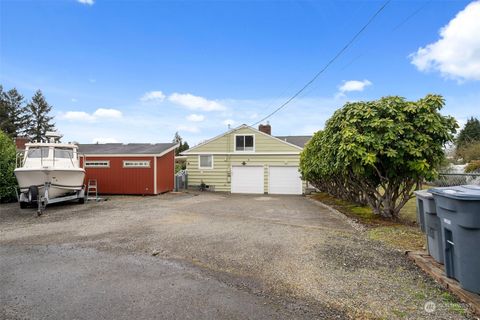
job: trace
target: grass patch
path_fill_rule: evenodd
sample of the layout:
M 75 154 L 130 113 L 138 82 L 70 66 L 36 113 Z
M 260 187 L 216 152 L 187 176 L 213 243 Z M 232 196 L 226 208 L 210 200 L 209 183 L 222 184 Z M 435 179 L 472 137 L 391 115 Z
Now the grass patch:
M 380 241 L 399 250 L 424 250 L 425 244 L 425 237 L 418 228 L 416 221 L 416 198 L 410 199 L 402 210 L 398 221 L 393 221 L 374 214 L 370 207 L 361 206 L 336 198 L 325 193 L 317 193 L 311 196 L 314 199 L 333 207 L 349 217 L 369 227 L 368 234 L 371 239 Z
M 373 212 L 369 207 L 361 206 L 336 198 L 325 193 L 316 193 L 311 197 L 316 200 L 326 204 L 335 208 L 346 215 L 357 220 L 361 220 L 364 224 L 378 223 L 381 217 L 376 216 Z
M 442 293 L 442 298 L 444 302 L 449 303 L 453 303 L 457 302 L 457 300 L 451 293 L 446 291 Z
M 400 217 L 399 215 L 400 220 L 408 224 L 413 225 L 417 225 L 416 204 L 416 199 L 415 197 L 411 199 L 410 199 L 401 210 L 400 213 Z
M 464 316 L 468 313 L 467 312 L 463 306 L 457 303 L 453 303 L 449 304 L 449 310 L 456 313 L 461 315 Z
M 368 232 L 368 234 L 371 239 L 380 241 L 398 249 L 403 250 L 423 250 L 425 243 L 425 237 L 421 231 L 414 227 L 405 225 L 393 225 L 391 226 L 382 226 L 371 228 Z
M 398 310 L 396 309 L 395 309 L 391 312 L 393 312 L 393 314 L 399 318 L 404 318 L 408 315 L 407 312 Z
M 448 309 L 451 311 L 461 315 L 464 316 L 466 315 L 466 311 L 464 307 L 460 304 L 458 303 L 458 299 L 453 295 L 449 292 L 445 291 L 447 292 L 443 292 L 441 296 L 442 296 L 443 301 L 448 305 Z

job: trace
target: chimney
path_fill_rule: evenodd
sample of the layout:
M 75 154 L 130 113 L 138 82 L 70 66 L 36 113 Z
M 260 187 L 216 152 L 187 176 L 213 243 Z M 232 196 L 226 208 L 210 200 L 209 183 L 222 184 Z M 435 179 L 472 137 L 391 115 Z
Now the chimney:
M 25 144 L 29 142 L 29 141 L 28 137 L 24 137 L 20 136 L 15 138 L 16 149 L 19 150 L 24 150 L 25 148 Z
M 266 125 L 260 124 L 258 128 L 258 130 L 269 135 L 271 135 L 271 126 L 267 120 L 267 124 Z

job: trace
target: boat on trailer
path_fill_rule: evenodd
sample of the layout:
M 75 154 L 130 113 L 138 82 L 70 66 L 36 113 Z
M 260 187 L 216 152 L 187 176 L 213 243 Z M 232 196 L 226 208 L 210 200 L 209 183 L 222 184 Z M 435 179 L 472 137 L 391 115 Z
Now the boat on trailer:
M 60 143 L 61 135 L 55 132 L 46 132 L 47 141 L 43 142 L 39 142 L 27 143 L 21 165 L 14 170 L 15 175 L 19 185 L 20 193 L 18 197 L 21 209 L 36 204 L 38 207 L 38 214 L 42 213 L 47 204 L 78 199 L 80 203 L 84 203 L 85 195 L 84 185 L 85 169 L 80 166 L 78 151 L 78 146 L 71 143 Z

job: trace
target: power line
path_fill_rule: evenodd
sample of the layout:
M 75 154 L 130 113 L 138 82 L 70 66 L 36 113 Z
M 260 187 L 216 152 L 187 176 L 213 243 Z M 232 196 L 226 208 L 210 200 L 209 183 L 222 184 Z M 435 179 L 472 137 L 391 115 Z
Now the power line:
M 384 2 L 384 3 L 367 22 L 350 40 L 322 69 L 309 81 L 299 90 L 291 97 L 276 109 L 272 112 L 260 120 L 250 126 L 255 126 L 260 123 L 261 123 L 275 114 L 282 109 L 292 101 L 298 96 L 307 88 L 334 62 L 344 53 L 363 32 L 374 20 L 385 8 L 392 0 L 388 0 Z

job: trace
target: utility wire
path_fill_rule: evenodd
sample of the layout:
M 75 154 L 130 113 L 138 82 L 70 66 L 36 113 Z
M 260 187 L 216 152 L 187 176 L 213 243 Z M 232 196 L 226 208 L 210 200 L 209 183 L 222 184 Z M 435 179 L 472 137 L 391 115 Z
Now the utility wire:
M 276 109 L 272 112 L 260 120 L 250 126 L 255 126 L 260 123 L 261 123 L 275 114 L 286 106 L 298 96 L 307 88 L 334 62 L 347 50 L 364 31 L 374 20 L 385 8 L 392 0 L 388 0 L 384 2 L 384 3 L 367 22 L 350 40 L 322 69 L 309 81 L 299 90 L 291 97 Z

